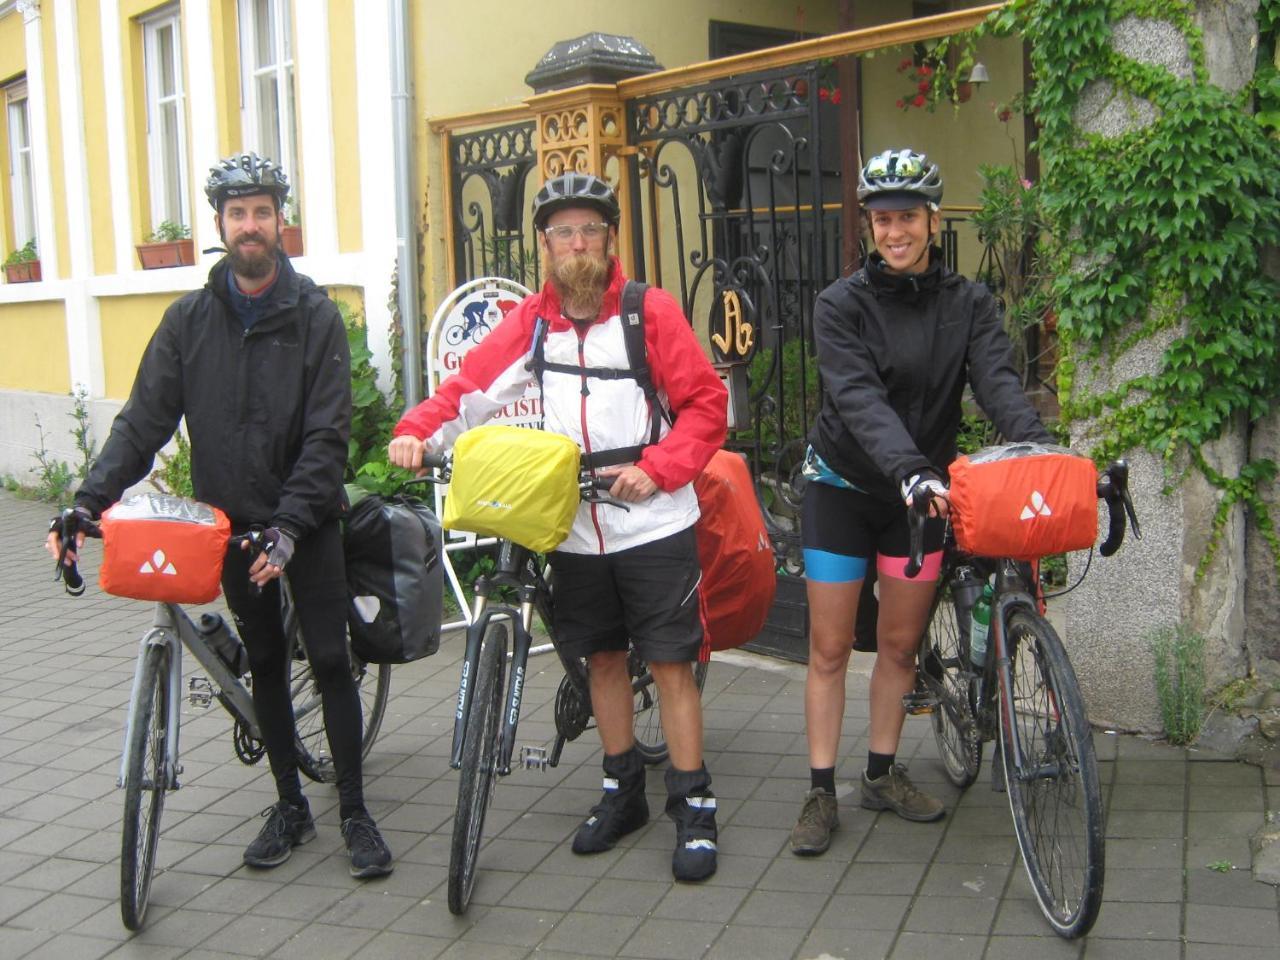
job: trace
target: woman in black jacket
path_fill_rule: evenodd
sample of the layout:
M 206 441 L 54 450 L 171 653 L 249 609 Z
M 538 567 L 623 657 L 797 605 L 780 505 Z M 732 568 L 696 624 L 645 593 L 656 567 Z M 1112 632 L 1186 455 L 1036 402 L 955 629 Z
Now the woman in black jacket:
M 922 154 L 904 148 L 877 154 L 861 170 L 858 195 L 866 210 L 874 247 L 863 269 L 827 288 L 818 298 L 813 325 L 826 399 L 809 437 L 802 527 L 811 633 L 806 690 L 806 724 L 812 784 L 791 837 L 792 851 L 803 856 L 825 852 L 838 822 L 834 775 L 845 703 L 845 680 L 860 595 L 870 562 L 875 562 L 879 581 L 878 653 L 871 680 L 868 764 L 861 777 L 861 806 L 891 810 L 911 821 L 933 821 L 944 815 L 941 802 L 918 791 L 895 758 L 905 714 L 901 698 L 913 689 L 915 650 L 925 627 L 941 563 L 942 538 L 947 511 L 946 468 L 955 457 L 963 389 L 969 383 L 980 406 L 1010 440 L 1052 440 L 1025 396 L 993 298 L 985 288 L 947 270 L 933 239 L 939 233 L 942 181 L 937 167 Z M 913 580 L 904 575 L 908 544 L 907 506 L 921 485 L 938 494 L 926 526 L 924 570 Z

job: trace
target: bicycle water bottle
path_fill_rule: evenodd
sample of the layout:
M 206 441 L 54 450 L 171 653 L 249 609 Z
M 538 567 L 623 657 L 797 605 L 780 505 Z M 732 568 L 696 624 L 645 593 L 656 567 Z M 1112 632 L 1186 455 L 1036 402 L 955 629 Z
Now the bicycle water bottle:
M 971 632 L 971 618 L 974 605 L 982 593 L 983 583 L 972 566 L 965 565 L 958 568 L 951 582 L 951 595 L 957 629 L 967 637 Z
M 233 633 L 221 615 L 217 613 L 206 613 L 201 615 L 197 624 L 197 628 L 209 646 L 236 677 L 242 677 L 249 669 L 248 654 L 243 642 Z
M 981 672 L 986 662 L 993 593 L 991 586 L 988 584 L 983 587 L 980 598 L 974 603 L 971 619 L 970 636 L 970 661 L 976 671 Z

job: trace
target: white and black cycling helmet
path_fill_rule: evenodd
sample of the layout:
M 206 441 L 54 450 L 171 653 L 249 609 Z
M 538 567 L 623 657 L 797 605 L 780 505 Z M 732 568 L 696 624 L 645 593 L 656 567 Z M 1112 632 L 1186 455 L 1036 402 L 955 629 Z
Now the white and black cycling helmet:
M 610 226 L 617 227 L 620 216 L 620 208 L 614 191 L 605 181 L 591 174 L 577 173 L 566 173 L 547 181 L 538 192 L 533 203 L 533 220 L 535 229 L 540 231 L 545 227 L 547 219 L 558 210 L 575 207 L 587 206 L 598 210 Z
M 219 213 L 227 199 L 267 193 L 275 197 L 278 208 L 282 205 L 289 192 L 289 183 L 286 175 L 278 164 L 253 152 L 247 152 L 222 159 L 210 171 L 205 187 L 205 192 L 211 206 Z
M 900 210 L 919 206 L 924 203 L 935 207 L 940 204 L 943 193 L 942 179 L 937 165 L 930 162 L 925 154 L 906 148 L 887 150 L 872 157 L 860 171 L 857 197 L 867 209 Z

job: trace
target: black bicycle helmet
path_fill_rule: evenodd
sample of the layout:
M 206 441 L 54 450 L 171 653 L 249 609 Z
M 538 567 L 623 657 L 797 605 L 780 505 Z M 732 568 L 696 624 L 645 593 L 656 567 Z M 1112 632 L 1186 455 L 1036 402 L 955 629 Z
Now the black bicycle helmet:
M 941 203 L 943 192 L 943 183 L 937 165 L 930 162 L 926 155 L 906 148 L 887 150 L 872 157 L 860 171 L 857 198 L 869 209 L 899 210 L 919 206 L 922 201 L 935 206 Z
M 535 229 L 540 231 L 545 227 L 547 219 L 558 210 L 572 207 L 589 206 L 599 211 L 609 225 L 617 227 L 620 216 L 620 208 L 614 191 L 605 181 L 591 174 L 575 173 L 566 173 L 547 181 L 538 192 L 533 203 L 533 220 Z
M 223 159 L 211 169 L 205 187 L 205 193 L 212 207 L 220 213 L 224 203 L 231 198 L 267 193 L 274 196 L 278 207 L 282 205 L 289 192 L 288 177 L 277 163 L 249 151 Z

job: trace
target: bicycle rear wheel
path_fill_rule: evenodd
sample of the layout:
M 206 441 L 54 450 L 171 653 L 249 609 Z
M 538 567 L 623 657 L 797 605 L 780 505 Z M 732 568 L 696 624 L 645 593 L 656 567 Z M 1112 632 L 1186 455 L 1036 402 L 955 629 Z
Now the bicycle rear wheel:
M 290 659 L 290 688 L 295 720 L 296 735 L 295 746 L 299 768 L 310 779 L 317 782 L 335 782 L 336 772 L 329 750 L 320 691 L 304 654 Z M 348 644 L 352 674 L 358 689 L 361 708 L 362 732 L 361 757 L 367 757 L 380 729 L 389 693 L 390 665 L 365 664 L 351 652 Z M 297 649 L 301 652 L 301 641 Z
M 490 623 L 485 631 L 468 715 L 461 762 L 458 797 L 453 826 L 448 885 L 448 907 L 453 914 L 461 914 L 466 910 L 474 888 L 476 866 L 486 812 L 496 784 L 507 646 L 507 630 L 501 623 Z
M 1001 688 L 1001 737 L 1007 789 L 1018 845 L 1040 908 L 1055 931 L 1066 939 L 1082 936 L 1094 925 L 1102 900 L 1104 872 L 1104 822 L 1094 745 L 1076 678 L 1056 631 L 1042 618 L 1026 609 L 1017 609 L 1009 616 L 1006 641 L 1013 689 Z
M 968 639 L 958 627 L 949 583 L 938 591 L 924 641 L 920 650 L 920 672 L 926 685 L 939 701 L 932 714 L 932 723 L 939 751 L 947 777 L 956 786 L 962 789 L 972 784 L 981 766 L 983 744 L 973 712 L 973 700 L 970 693 L 972 671 L 968 662 Z
M 121 872 L 121 913 L 125 927 L 134 932 L 142 927 L 148 904 L 166 789 L 165 762 L 170 732 L 168 728 L 170 651 L 167 645 L 148 645 L 143 653 L 144 661 L 136 698 L 130 705 L 130 738 L 127 744 L 125 805 L 123 818 Z
M 660 695 L 651 671 L 645 661 L 632 649 L 627 657 L 634 698 L 635 745 L 645 763 L 651 765 L 659 764 L 667 759 L 669 752 L 661 724 Z M 704 686 L 708 665 L 705 661 L 693 664 L 694 681 L 700 694 Z

